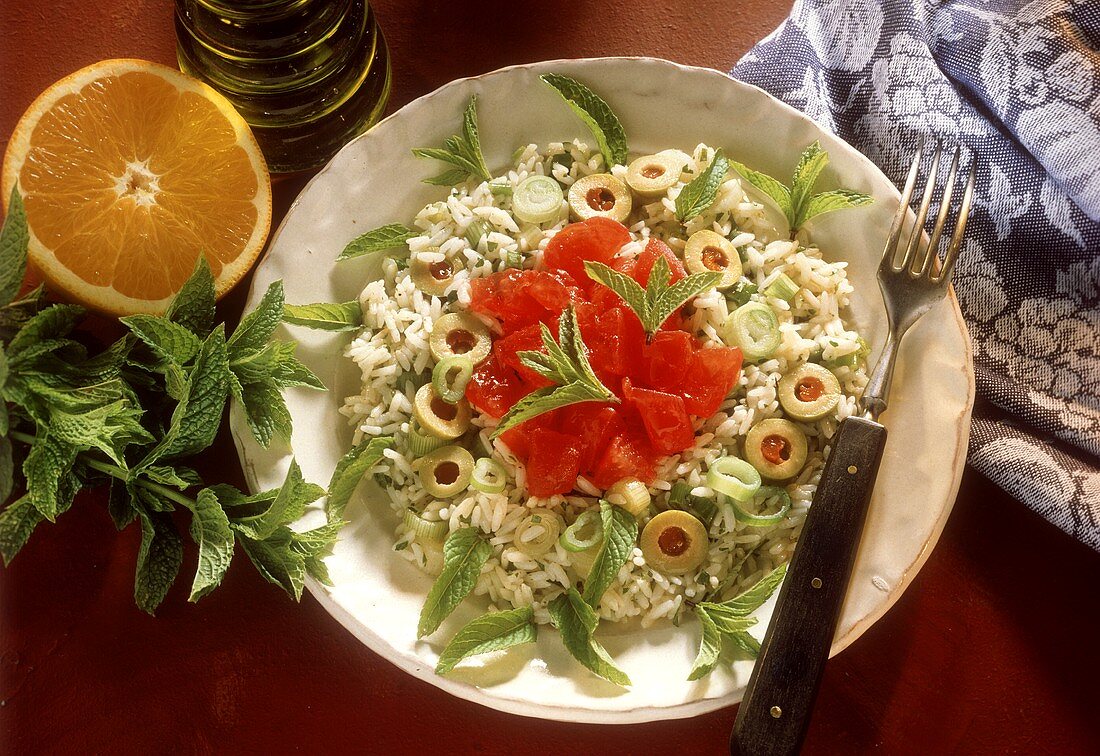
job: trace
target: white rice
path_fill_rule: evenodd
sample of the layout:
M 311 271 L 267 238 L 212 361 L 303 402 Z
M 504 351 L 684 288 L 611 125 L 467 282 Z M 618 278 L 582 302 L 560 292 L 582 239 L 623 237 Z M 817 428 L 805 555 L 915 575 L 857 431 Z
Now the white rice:
M 450 531 L 471 526 L 483 531 L 494 550 L 474 589 L 497 609 L 530 604 L 538 622 L 549 622 L 546 605 L 567 587 L 584 581 L 596 549 L 574 554 L 557 545 L 539 557 L 528 556 L 513 539 L 517 527 L 533 508 L 547 508 L 569 521 L 593 506 L 600 491 L 580 477 L 575 490 L 588 494 L 537 498 L 526 493 L 524 470 L 501 440 L 488 440 L 495 420 L 474 415 L 479 444 L 507 469 L 509 483 L 502 495 L 469 491 L 445 501 L 436 500 L 422 488 L 406 445 L 417 375 L 426 373 L 433 364 L 427 345 L 434 321 L 448 311 L 465 309 L 470 300 L 469 281 L 505 268 L 508 257 L 521 253 L 523 268 L 538 268 L 548 240 L 568 222 L 565 202 L 559 220 L 539 226 L 515 221 L 510 198 L 493 195 L 487 183 L 468 182 L 453 188 L 446 200 L 430 204 L 418 213 L 413 224 L 421 233 L 408 241 L 409 255 L 430 262 L 457 258 L 467 261 L 443 297 L 427 296 L 414 287 L 405 260 L 385 259 L 382 278 L 367 285 L 360 296 L 365 328 L 345 352 L 362 370 L 362 391 L 345 399 L 342 411 L 356 428 L 356 442 L 365 436 L 394 435 L 396 448 L 386 451 L 387 467 L 381 479 L 398 519 L 394 544 L 400 554 L 432 574 L 442 566 L 441 544 L 417 541 L 401 517 L 410 507 L 427 520 L 445 520 Z M 633 210 L 632 241 L 621 254 L 637 253 L 650 235 L 664 239 L 675 252 L 682 253 L 687 235 L 708 228 L 732 239 L 744 254 L 744 274 L 761 288 L 782 271 L 801 288 L 790 303 L 758 293 L 751 298 L 773 308 L 781 324 L 782 343 L 774 356 L 759 365 L 745 364 L 737 386 L 714 416 L 697 422 L 697 446 L 662 461 L 650 491 L 657 508 L 666 502 L 673 481 L 685 480 L 698 495 L 713 495 L 705 484 L 707 464 L 727 453 L 739 455 L 745 433 L 762 419 L 783 416 L 776 394 L 778 379 L 816 353 L 828 361 L 859 350 L 858 336 L 841 319 L 852 291 L 843 262 L 827 263 L 818 251 L 778 237 L 760 205 L 746 195 L 736 177 L 722 184 L 713 207 L 683 226 L 676 220 L 674 200 L 684 184 L 709 164 L 714 150 L 701 144 L 693 152 L 682 181 L 657 200 Z M 708 557 L 696 573 L 672 578 L 648 567 L 637 547 L 601 601 L 600 614 L 609 621 L 637 618 L 643 626 L 674 617 L 692 600 L 699 600 L 722 585 L 726 596 L 756 581 L 790 557 L 812 499 L 837 422 L 856 411 L 856 399 L 867 382 L 863 369 L 837 369 L 844 394 L 834 413 L 815 423 L 797 423 L 809 438 L 810 454 L 803 472 L 786 486 L 793 504 L 783 521 L 771 527 L 751 527 L 736 521 L 726 506 L 712 524 Z M 517 150 L 514 166 L 499 178 L 514 186 L 531 174 L 551 175 L 567 187 L 580 177 L 605 170 L 602 155 L 577 140 L 570 144 L 551 143 L 542 152 L 533 144 Z M 688 326 L 699 338 L 721 344 L 716 331 L 731 309 L 722 293 L 713 291 L 696 298 Z M 462 234 L 476 217 L 493 227 L 474 250 Z M 622 177 L 626 168 L 617 165 L 611 172 Z

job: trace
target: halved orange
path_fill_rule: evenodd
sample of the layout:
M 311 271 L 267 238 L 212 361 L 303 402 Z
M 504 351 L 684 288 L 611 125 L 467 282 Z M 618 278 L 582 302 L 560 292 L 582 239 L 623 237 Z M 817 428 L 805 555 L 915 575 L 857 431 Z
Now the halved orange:
M 30 233 L 29 256 L 51 287 L 96 310 L 116 315 L 162 312 L 192 272 L 200 254 L 206 257 L 214 274 L 218 296 L 229 290 L 253 264 L 267 239 L 271 220 L 271 188 L 266 164 L 247 124 L 226 99 L 208 86 L 173 69 L 146 60 L 104 60 L 60 80 L 37 98 L 19 121 L 4 156 L 2 186 L 5 203 L 16 185 L 23 196 Z

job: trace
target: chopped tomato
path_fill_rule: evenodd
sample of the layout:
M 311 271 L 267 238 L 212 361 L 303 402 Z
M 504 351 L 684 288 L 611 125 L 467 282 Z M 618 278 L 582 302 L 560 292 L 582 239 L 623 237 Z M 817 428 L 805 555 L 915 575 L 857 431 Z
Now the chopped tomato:
M 584 261 L 596 261 L 609 265 L 619 249 L 631 240 L 629 231 L 621 223 L 602 217 L 595 217 L 585 221 L 568 225 L 551 238 L 543 257 L 544 264 L 549 268 L 567 272 L 586 293 L 593 285 L 584 268 Z
M 530 434 L 530 455 L 526 464 L 527 488 L 532 495 L 542 497 L 570 492 L 574 487 L 580 470 L 580 441 L 576 436 L 548 429 L 539 428 Z
M 580 471 L 590 470 L 603 452 L 612 436 L 627 430 L 625 425 L 617 410 L 613 405 L 590 402 L 568 406 L 562 409 L 561 430 L 578 438 L 580 445 Z
M 569 276 L 561 271 L 537 271 L 509 269 L 493 275 L 471 281 L 471 310 L 494 317 L 501 323 L 503 331 L 507 334 L 538 322 L 556 323 L 557 319 L 570 303 L 580 299 L 580 291 Z
M 495 353 L 491 353 L 474 371 L 467 385 L 465 395 L 468 401 L 479 410 L 494 418 L 501 418 L 516 402 L 531 391 L 515 372 L 501 364 Z
M 669 284 L 673 284 L 688 276 L 683 264 L 663 241 L 654 237 L 649 240 L 642 253 L 638 255 L 632 270 L 626 273 L 633 277 L 643 288 L 647 285 L 650 273 L 657 259 L 662 256 L 667 260 L 671 273 Z
M 609 488 L 621 479 L 628 477 L 637 478 L 648 484 L 653 482 L 655 475 L 652 449 L 648 449 L 648 442 L 629 432 L 625 432 L 613 437 L 604 450 L 590 477 L 594 484 L 603 489 Z
M 624 379 L 624 391 L 626 398 L 638 410 L 650 440 L 655 448 L 663 454 L 672 454 L 691 447 L 694 443 L 694 430 L 687 412 L 683 398 L 678 395 L 635 387 L 628 379 Z
M 531 351 L 546 352 L 541 335 L 541 324 L 535 323 L 524 327 L 496 340 L 493 344 L 492 350 L 497 356 L 501 364 L 515 371 L 528 386 L 535 389 L 553 385 L 551 381 L 530 368 L 522 364 L 519 357 L 519 351 Z
M 541 430 L 558 430 L 561 423 L 561 410 L 554 410 L 535 417 L 502 433 L 501 438 L 507 445 L 512 452 L 522 459 L 528 458 L 533 448 L 533 434 Z
M 665 392 L 681 393 L 688 388 L 684 384 L 684 377 L 694 360 L 695 346 L 695 339 L 685 331 L 669 330 L 656 333 L 650 343 L 645 348 L 645 373 L 644 378 L 648 386 Z
M 724 399 L 737 383 L 742 363 L 742 351 L 735 347 L 697 349 L 683 381 L 683 394 L 687 411 L 699 417 L 708 417 L 716 412 Z
M 632 374 L 632 368 L 640 361 L 645 342 L 645 334 L 635 314 L 622 308 L 614 307 L 599 314 L 587 329 L 582 326 L 582 337 L 589 349 L 589 359 L 598 374 L 602 371 L 614 376 L 620 377 Z

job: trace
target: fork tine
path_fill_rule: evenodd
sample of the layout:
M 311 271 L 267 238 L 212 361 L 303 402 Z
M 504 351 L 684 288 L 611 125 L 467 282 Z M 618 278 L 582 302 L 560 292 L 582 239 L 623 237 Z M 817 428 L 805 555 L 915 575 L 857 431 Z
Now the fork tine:
M 968 178 L 955 228 L 940 274 L 933 280 L 937 283 L 944 283 L 949 282 L 962 240 L 970 210 L 975 180 L 976 166 L 972 160 Z
M 923 151 L 923 140 L 916 149 L 908 175 L 901 196 L 899 207 L 893 219 L 889 235 L 884 249 L 880 267 L 892 267 L 903 222 L 908 210 L 916 180 Z
M 896 268 L 894 272 L 900 272 L 908 268 L 912 276 L 916 277 L 916 272 L 923 264 L 918 265 L 918 254 L 922 240 L 923 232 L 932 195 L 935 189 L 939 162 L 942 152 L 942 144 L 937 141 L 921 202 L 919 206 L 908 245 L 900 266 Z
M 960 158 L 960 147 L 956 146 L 945 184 L 944 193 L 940 202 L 940 207 L 929 243 L 928 250 L 917 277 L 927 276 L 932 267 L 933 260 L 937 257 L 943 228 L 950 210 L 950 204 L 957 176 L 957 171 Z

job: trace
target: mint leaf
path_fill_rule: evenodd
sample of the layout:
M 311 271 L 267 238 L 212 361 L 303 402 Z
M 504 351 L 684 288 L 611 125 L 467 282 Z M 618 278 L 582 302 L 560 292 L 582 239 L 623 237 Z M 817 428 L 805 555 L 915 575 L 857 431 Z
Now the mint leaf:
M 384 451 L 392 446 L 393 441 L 392 437 L 376 437 L 365 443 L 361 443 L 350 450 L 337 463 L 329 483 L 326 505 L 327 518 L 330 522 L 341 520 L 347 505 L 364 474 L 378 463 L 384 457 Z
M 464 113 L 463 122 L 463 137 L 461 141 L 465 156 L 477 167 L 476 176 L 484 180 L 489 180 L 491 176 L 483 156 L 480 141 L 476 110 L 477 96 L 473 95 Z
M 196 602 L 220 584 L 230 564 L 234 548 L 234 538 L 228 519 L 215 494 L 209 489 L 202 489 L 196 497 L 190 529 L 191 537 L 199 546 L 198 564 L 188 600 L 190 602 Z
M 647 293 L 634 279 L 602 263 L 594 261 L 585 261 L 584 266 L 587 273 L 592 279 L 608 288 L 619 296 L 635 313 L 644 325 L 647 321 L 649 312 Z
M 189 468 L 181 466 L 173 467 L 165 465 L 149 465 L 142 470 L 142 475 L 152 481 L 162 485 L 173 487 L 181 491 L 197 485 L 201 485 L 202 481 L 197 472 Z
M 0 232 L 0 305 L 7 305 L 13 301 L 22 285 L 26 269 L 29 233 L 22 199 L 17 187 L 13 187 L 10 197 L 7 214 Z
M 215 317 L 216 294 L 213 275 L 204 254 L 199 254 L 194 271 L 188 280 L 176 295 L 167 310 L 165 317 L 171 321 L 182 326 L 201 338 L 206 338 L 212 329 Z
M 383 251 L 403 246 L 410 239 L 418 235 L 418 232 L 403 225 L 395 223 L 386 225 L 367 232 L 359 236 L 347 244 L 336 260 L 341 261 L 356 258 L 364 255 Z
M 432 185 L 450 187 L 465 181 L 469 175 L 469 170 L 466 168 L 455 168 L 433 177 L 423 179 L 422 182 Z
M 445 148 L 416 148 L 411 151 L 418 157 L 439 160 L 457 167 L 431 179 L 424 179 L 425 184 L 451 185 L 464 180 L 468 177 L 486 181 L 491 178 L 482 154 L 476 117 L 476 95 L 470 101 L 463 115 L 463 134 L 450 137 L 445 141 Z
M 296 600 L 300 600 L 304 585 L 305 573 L 305 558 L 291 548 L 293 541 L 293 532 L 284 526 L 279 528 L 271 537 L 263 540 L 256 540 L 246 537 L 240 539 L 241 546 L 262 576 L 270 582 L 280 586 Z
M 721 649 L 721 636 L 714 621 L 703 607 L 697 606 L 695 611 L 700 623 L 702 632 L 699 651 L 687 678 L 690 681 L 695 681 L 709 674 L 714 669 L 718 662 Z
M 607 403 L 612 401 L 601 391 L 595 390 L 585 383 L 575 382 L 564 386 L 546 387 L 535 391 L 522 398 L 502 417 L 500 422 L 491 434 L 491 438 L 496 438 L 509 429 L 540 415 L 555 409 L 577 403 L 597 401 Z
M 569 77 L 556 74 L 544 74 L 539 77 L 567 102 L 571 109 L 589 128 L 595 137 L 608 169 L 617 164 L 625 165 L 628 158 L 627 138 L 621 122 L 606 102 L 586 86 Z
M 250 537 L 256 540 L 264 540 L 272 536 L 279 527 L 298 520 L 304 513 L 307 505 L 324 495 L 324 489 L 314 484 L 306 482 L 296 461 L 292 459 L 287 475 L 274 500 L 268 509 L 261 514 L 236 520 L 235 525 Z
M 295 355 L 297 342 L 273 342 L 275 357 L 271 377 L 275 384 L 280 387 L 306 387 L 324 391 L 326 387 L 319 377 L 297 359 Z
M 756 625 L 757 619 L 734 613 L 718 604 L 707 602 L 700 602 L 697 606 L 705 610 L 710 618 L 721 633 L 731 635 L 743 632 Z
M 783 564 L 773 570 L 756 583 L 734 598 L 715 605 L 736 616 L 748 616 L 765 603 L 781 583 L 786 573 L 787 565 Z
M 136 507 L 134 502 L 135 496 L 130 487 L 124 481 L 112 478 L 109 485 L 108 512 L 117 530 L 121 531 L 133 521 L 137 514 Z
M 73 329 L 84 313 L 84 309 L 76 305 L 60 305 L 53 305 L 34 316 L 20 329 L 7 346 L 8 358 L 13 361 L 26 350 L 30 350 L 41 342 L 62 338 Z
M 227 343 L 228 350 L 234 359 L 245 351 L 260 350 L 267 344 L 282 319 L 284 300 L 283 286 L 281 281 L 275 281 L 270 285 L 256 308 L 244 316 Z
M 417 637 L 422 638 L 434 632 L 442 622 L 475 587 L 482 567 L 492 553 L 492 549 L 475 528 L 467 527 L 452 532 L 443 545 L 444 563 L 442 572 L 430 589 L 419 619 Z
M 303 305 L 283 305 L 283 322 L 319 330 L 334 332 L 354 331 L 362 328 L 362 311 L 358 302 L 354 300 L 341 303 L 318 303 Z
M 458 632 L 441 653 L 435 670 L 437 674 L 447 674 L 461 661 L 469 657 L 503 649 L 535 641 L 537 637 L 537 628 L 532 621 L 533 612 L 530 606 L 486 614 L 471 621 Z
M 161 512 L 148 512 L 139 508 L 138 513 L 141 519 L 142 540 L 137 559 L 134 594 L 137 605 L 152 616 L 174 581 L 182 562 L 182 542 L 169 515 Z
M 801 155 L 793 175 L 791 186 L 791 204 L 797 221 L 795 225 L 801 225 L 800 217 L 807 199 L 822 170 L 827 166 L 829 160 L 828 155 L 820 146 L 819 142 L 815 141 L 804 150 Z
M 714 203 L 720 186 L 724 182 L 731 163 L 722 155 L 722 149 L 717 149 L 708 167 L 704 170 L 682 189 L 675 201 L 676 216 L 681 222 L 685 222 L 705 211 Z
M 616 666 L 608 653 L 593 637 L 599 619 L 594 609 L 584 601 L 575 588 L 570 587 L 567 592 L 551 601 L 547 607 L 553 626 L 558 629 L 567 650 L 588 669 L 597 675 L 615 684 L 622 686 L 630 686 L 631 682 L 628 676 Z
M 796 219 L 796 225 L 800 226 L 816 216 L 837 210 L 863 206 L 872 204 L 874 200 L 871 196 L 850 190 L 839 189 L 824 192 L 813 196 L 804 206 Z
M 694 274 L 683 279 L 664 290 L 657 302 L 649 313 L 649 319 L 647 324 L 651 333 L 655 333 L 661 326 L 677 309 L 696 296 L 717 286 L 722 278 L 722 273 L 718 272 L 709 271 Z
M 664 322 L 682 305 L 697 295 L 714 287 L 721 279 L 721 273 L 709 271 L 691 275 L 670 286 L 668 285 L 669 275 L 662 283 L 660 275 L 662 269 L 658 267 L 663 262 L 667 271 L 667 263 L 662 257 L 657 260 L 645 290 L 631 278 L 599 262 L 585 261 L 585 269 L 591 278 L 615 292 L 636 314 L 646 332 L 651 335 L 657 332 Z M 653 272 L 659 273 L 655 278 Z
M 267 448 L 273 439 L 277 438 L 288 442 L 292 432 L 292 419 L 286 406 L 285 401 L 278 387 L 272 381 L 264 381 L 250 384 L 244 387 L 241 398 L 245 413 L 247 423 L 255 439 L 262 447 Z
M 603 532 L 603 541 L 586 580 L 583 598 L 592 608 L 597 608 L 603 595 L 618 576 L 619 571 L 626 562 L 636 544 L 638 532 L 638 523 L 634 516 L 617 506 L 611 504 L 605 500 L 599 501 Z
M 3 559 L 5 565 L 9 564 L 25 544 L 36 526 L 44 519 L 30 499 L 29 495 L 24 495 L 10 504 L 0 511 L 0 555 Z
M 736 161 L 731 161 L 731 167 L 754 186 L 769 197 L 776 205 L 784 215 L 792 226 L 794 222 L 794 207 L 792 201 L 790 189 L 777 180 L 766 174 L 755 171 Z
M 124 398 L 107 404 L 90 407 L 77 405 L 73 412 L 55 404 L 50 407 L 49 431 L 55 438 L 74 447 L 79 451 L 94 449 L 101 451 L 123 470 L 128 466 L 123 455 L 125 448 L 131 444 L 145 444 L 153 442 L 154 438 L 140 423 L 142 409 Z
M 761 649 L 760 643 L 750 633 L 743 631 L 724 634 L 730 640 L 750 658 L 754 659 L 758 657 Z
M 14 487 L 14 476 L 15 470 L 14 465 L 12 443 L 6 435 L 0 435 L 0 502 L 5 502 L 11 494 Z M 1 400 L 0 405 L 6 412 L 6 407 Z
M 57 438 L 47 430 L 38 434 L 23 463 L 23 470 L 30 501 L 41 515 L 52 523 L 63 509 L 62 502 L 59 496 L 62 477 L 69 472 L 76 459 L 77 448 Z
M 136 315 L 119 318 L 159 359 L 182 365 L 189 363 L 197 354 L 202 345 L 202 341 L 191 330 L 166 318 L 147 315 Z

